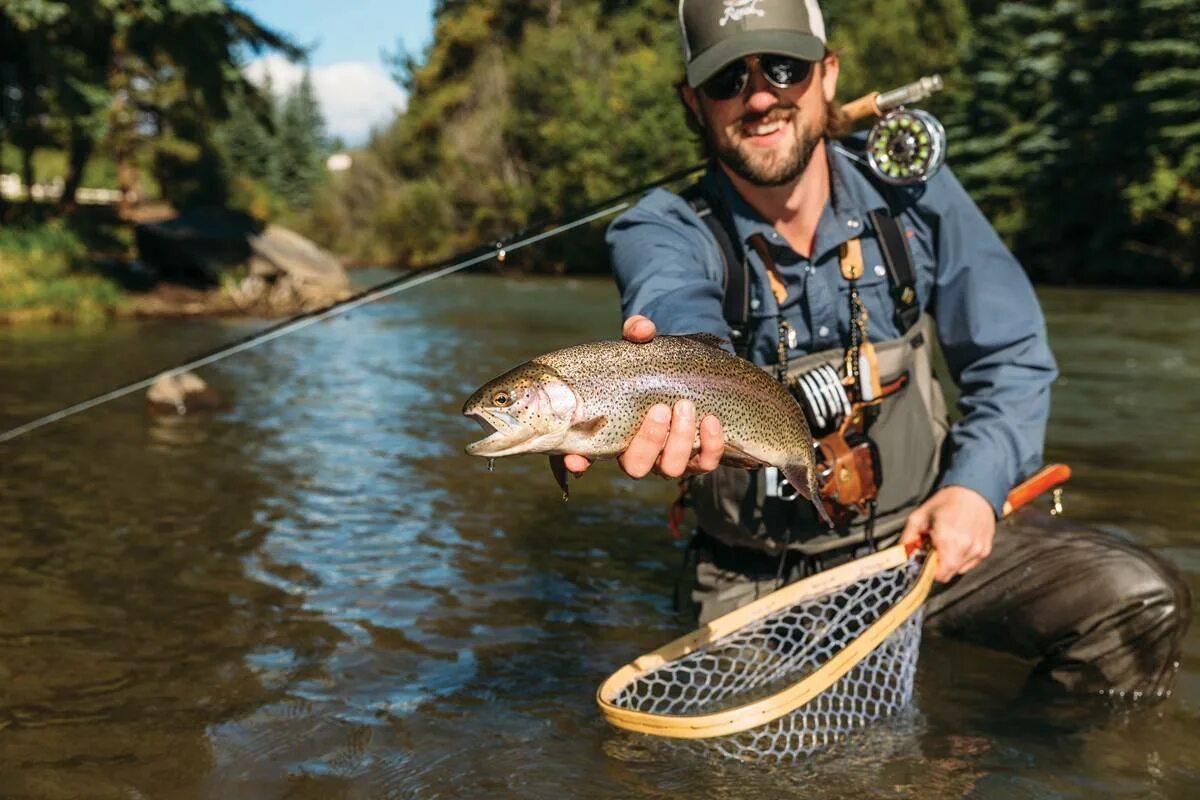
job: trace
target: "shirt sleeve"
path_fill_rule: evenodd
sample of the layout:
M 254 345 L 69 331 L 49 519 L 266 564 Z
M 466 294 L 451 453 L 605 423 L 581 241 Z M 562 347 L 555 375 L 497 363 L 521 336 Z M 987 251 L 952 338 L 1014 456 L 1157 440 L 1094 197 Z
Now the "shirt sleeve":
M 723 268 L 716 242 L 698 215 L 678 196 L 662 190 L 655 190 L 610 225 L 607 236 L 611 262 L 619 291 L 624 319 L 639 313 L 649 317 L 661 334 L 709 333 L 728 339 L 731 333 L 723 315 Z
M 929 185 L 929 196 L 936 196 L 932 225 L 936 225 L 937 269 L 931 308 L 951 376 L 961 391 L 958 405 L 964 416 L 952 426 L 950 459 L 939 486 L 960 485 L 980 492 L 1000 516 L 1008 490 L 1041 465 L 1050 404 L 1050 386 L 1057 376 L 1057 366 L 1048 344 L 1044 319 L 1035 293 L 1023 269 L 951 172 L 944 168 Z

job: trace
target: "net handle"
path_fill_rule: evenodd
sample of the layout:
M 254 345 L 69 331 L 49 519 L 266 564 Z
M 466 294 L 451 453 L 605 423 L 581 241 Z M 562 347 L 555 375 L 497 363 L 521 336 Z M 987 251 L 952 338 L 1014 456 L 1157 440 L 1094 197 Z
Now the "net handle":
M 691 716 L 659 715 L 616 707 L 613 701 L 630 683 L 657 669 L 733 633 L 752 622 L 792 604 L 833 591 L 882 571 L 901 567 L 926 538 L 897 545 L 785 587 L 718 618 L 690 634 L 677 639 L 641 657 L 612 674 L 597 690 L 597 702 L 605 718 L 613 725 L 631 731 L 677 738 L 706 738 L 736 733 L 765 724 L 798 708 L 837 681 L 868 655 L 921 606 L 930 591 L 937 565 L 937 553 L 931 548 L 917 581 L 909 592 L 861 635 L 809 677 L 780 692 L 756 702 L 715 714 Z M 1006 517 L 1041 494 L 1062 484 L 1072 473 L 1065 464 L 1050 464 L 1009 492 L 1002 516 Z
M 603 715 L 612 725 L 626 730 L 674 738 L 699 739 L 738 733 L 767 723 L 791 712 L 825 690 L 848 672 L 880 644 L 922 605 L 931 587 L 937 564 L 936 552 L 930 550 L 916 583 L 904 596 L 849 645 L 806 678 L 778 693 L 749 704 L 713 714 L 689 716 L 663 715 L 620 708 L 612 702 L 629 684 L 650 672 L 734 633 L 753 621 L 814 596 L 826 594 L 880 572 L 904 566 L 909 557 L 907 545 L 895 546 L 792 584 L 718 618 L 695 631 L 640 657 L 611 675 L 597 690 L 597 701 Z

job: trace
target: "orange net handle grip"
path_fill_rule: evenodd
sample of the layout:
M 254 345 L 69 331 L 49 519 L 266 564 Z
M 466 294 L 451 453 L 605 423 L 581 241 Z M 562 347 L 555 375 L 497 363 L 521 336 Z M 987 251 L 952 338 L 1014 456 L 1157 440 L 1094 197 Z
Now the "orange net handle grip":
M 1009 515 L 1038 496 L 1066 482 L 1071 476 L 1071 469 L 1066 464 L 1050 464 L 1042 469 L 1010 491 L 1003 507 L 1003 516 Z

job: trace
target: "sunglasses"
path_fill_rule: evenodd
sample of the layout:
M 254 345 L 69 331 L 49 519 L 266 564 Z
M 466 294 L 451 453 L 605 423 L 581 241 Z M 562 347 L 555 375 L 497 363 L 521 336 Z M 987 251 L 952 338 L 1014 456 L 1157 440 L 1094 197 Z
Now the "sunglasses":
M 785 89 L 807 79 L 812 69 L 812 62 L 783 55 L 769 54 L 762 54 L 755 57 L 761 72 L 768 83 L 779 89 Z M 727 100 L 740 95 L 748 84 L 751 67 L 749 59 L 742 59 L 729 64 L 701 85 L 701 89 L 710 99 L 720 101 Z

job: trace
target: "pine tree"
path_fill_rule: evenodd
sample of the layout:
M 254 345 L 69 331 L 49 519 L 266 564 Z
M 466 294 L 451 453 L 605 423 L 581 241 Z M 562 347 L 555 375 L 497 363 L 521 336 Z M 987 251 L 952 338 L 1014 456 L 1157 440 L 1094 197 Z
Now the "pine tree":
M 1194 264 L 1200 129 L 1196 88 L 1200 79 L 1199 0 L 1060 0 L 1048 6 L 1037 2 L 1004 2 L 976 21 L 971 50 L 962 70 L 958 108 L 951 118 L 951 158 L 961 177 L 1036 278 L 1059 281 L 1178 283 L 1195 279 Z
M 1200 0 L 1144 0 L 1138 9 L 1143 33 L 1128 45 L 1137 62 L 1132 87 L 1140 99 L 1139 109 L 1148 132 L 1143 172 L 1130 181 L 1124 192 L 1135 229 L 1126 248 L 1166 270 L 1174 280 L 1195 283 L 1200 276 L 1195 265 L 1200 258 Z
M 283 101 L 278 117 L 278 129 L 275 144 L 278 155 L 278 176 L 277 191 L 293 208 L 304 209 L 311 205 L 313 190 L 323 174 L 323 163 L 327 147 L 324 121 L 313 89 L 310 72 L 306 70 L 300 83 Z
M 1005 2 L 975 24 L 971 48 L 961 68 L 951 80 L 955 110 L 947 115 L 949 162 L 1001 234 L 1013 245 L 1023 244 L 1032 220 L 1028 194 L 1041 175 L 1052 169 L 1065 147 L 1061 129 L 1065 122 L 1062 100 L 1051 91 L 1051 84 L 1063 71 L 1064 36 L 1060 18 L 1070 12 L 1061 5 L 1048 7 L 1039 3 Z

